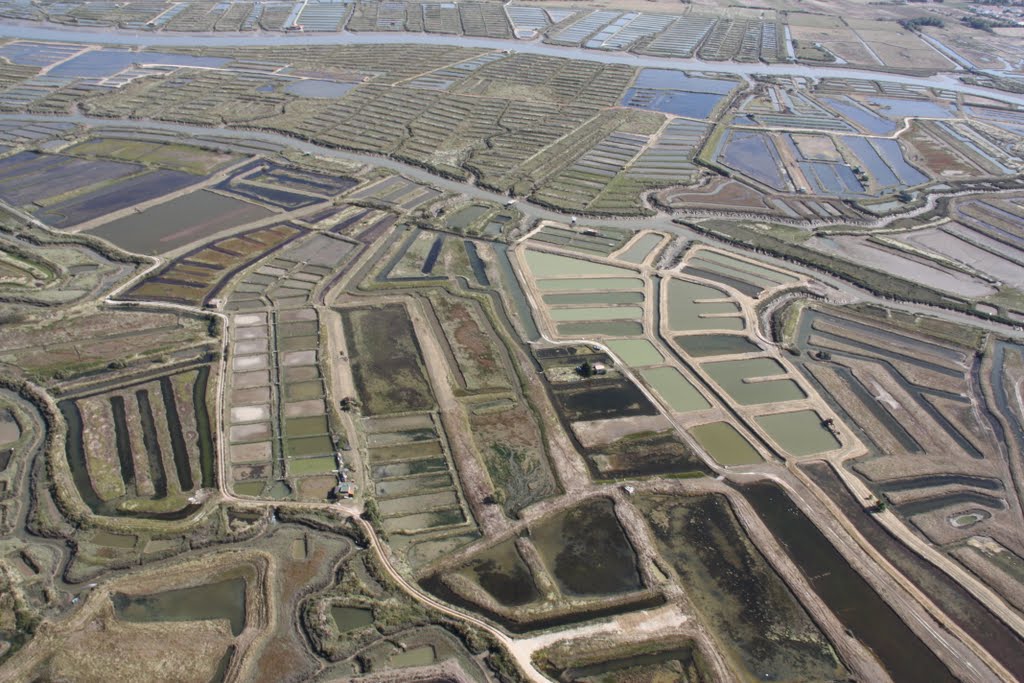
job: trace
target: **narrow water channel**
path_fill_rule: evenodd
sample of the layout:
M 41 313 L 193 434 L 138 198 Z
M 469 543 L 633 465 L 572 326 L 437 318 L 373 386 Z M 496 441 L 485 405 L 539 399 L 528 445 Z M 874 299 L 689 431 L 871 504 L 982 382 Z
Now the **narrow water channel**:
M 85 505 L 96 514 L 110 516 L 143 518 L 147 519 L 178 520 L 188 517 L 200 508 L 201 504 L 189 504 L 178 510 L 161 513 L 150 513 L 124 510 L 117 507 L 121 499 L 105 502 L 98 497 L 93 487 L 87 470 L 83 440 L 83 423 L 77 406 L 71 399 L 59 402 L 58 407 L 62 414 L 67 425 L 66 456 L 76 490 Z
M 200 34 L 123 30 L 106 27 L 63 27 L 59 25 L 7 20 L 0 28 L 0 36 L 17 39 L 151 47 L 194 47 L 198 44 L 210 47 L 342 45 L 426 45 L 472 47 L 488 50 L 505 50 L 609 64 L 623 64 L 656 68 L 683 68 L 696 71 L 747 75 L 758 74 L 823 78 L 879 80 L 926 87 L 936 87 L 1024 105 L 1024 97 L 1018 94 L 969 85 L 947 75 L 923 77 L 831 66 L 785 63 L 766 64 L 761 62 L 742 63 L 727 61 L 707 61 L 696 58 L 661 57 L 616 51 L 595 50 L 536 42 L 481 37 L 402 32 L 395 33 L 338 31 L 328 33 L 208 32 Z
M 924 559 L 888 533 L 851 493 L 827 464 L 816 463 L 803 466 L 804 470 L 841 510 L 864 538 L 891 563 L 943 609 L 947 616 L 981 644 L 1020 680 L 1024 680 L 1024 641 L 1000 620 L 971 593 L 933 564 Z
M 210 365 L 205 365 L 200 369 L 193 388 L 193 404 L 195 408 L 200 454 L 200 461 L 202 473 L 202 488 L 212 488 L 216 485 L 214 473 L 215 469 L 214 456 L 215 447 L 206 400 L 208 383 L 210 372 Z
M 515 309 L 516 316 L 521 324 L 527 340 L 532 342 L 540 339 L 540 332 L 534 319 L 531 308 L 515 274 L 508 255 L 508 248 L 505 244 L 496 243 L 491 245 L 505 291 L 512 302 Z
M 916 405 L 937 423 L 949 437 L 974 459 L 984 459 L 984 455 L 971 440 L 957 429 L 924 395 L 931 395 L 963 403 L 970 401 L 960 394 L 912 384 L 887 360 L 875 356 L 893 357 L 924 369 L 939 371 L 952 377 L 962 377 L 964 372 L 956 372 L 911 356 L 886 352 L 876 347 L 851 337 L 840 337 L 813 328 L 814 321 L 821 319 L 845 325 L 849 322 L 809 309 L 801 318 L 796 338 L 798 347 L 805 353 L 818 348 L 810 342 L 811 334 L 831 338 L 846 345 L 864 349 L 864 354 L 834 349 L 823 349 L 834 357 L 848 357 L 879 364 L 885 367 L 890 377 L 914 399 Z M 884 420 L 895 438 L 905 441 L 908 436 L 901 427 L 896 427 L 892 419 Z M 859 397 L 864 395 L 854 388 L 860 383 L 849 382 Z M 865 400 L 866 405 L 878 404 L 876 399 Z M 891 333 L 886 333 L 891 336 L 900 337 Z
M 1019 448 L 1024 450 L 1024 427 L 1011 407 L 1007 391 L 1003 381 L 1005 365 L 1005 358 L 1007 349 L 1020 350 L 1020 346 L 1007 342 L 1000 341 L 995 344 L 990 380 L 997 408 L 1002 413 L 1009 424 L 1011 433 Z
M 74 484 L 84 503 L 95 512 L 104 505 L 94 491 L 86 466 L 83 439 L 83 425 L 80 412 L 74 401 L 66 400 L 60 402 L 58 406 L 67 425 L 66 448 L 66 455 Z
M 143 435 L 143 440 L 148 460 L 148 467 L 154 487 L 155 497 L 161 499 L 167 496 L 167 479 L 148 394 L 147 390 L 139 390 L 135 393 L 138 406 Z M 121 410 L 123 414 L 123 403 Z M 115 415 L 119 412 L 115 410 Z
M 896 682 L 903 683 L 951 683 L 957 680 L 927 646 L 913 633 L 896 613 L 846 561 L 818 529 L 777 485 L 758 483 L 738 488 L 807 579 L 813 589 L 842 623 L 857 639 L 871 650 Z
M 194 489 L 194 483 L 179 415 L 170 378 L 164 376 L 160 381 L 161 394 L 163 399 L 172 445 L 172 451 L 177 477 L 182 491 L 188 491 Z M 197 411 L 199 406 L 204 404 L 197 404 Z
M 124 483 L 127 497 L 136 495 L 136 475 L 127 424 L 124 399 L 118 395 L 110 398 L 110 403 L 115 433 L 115 445 L 120 465 L 122 479 Z

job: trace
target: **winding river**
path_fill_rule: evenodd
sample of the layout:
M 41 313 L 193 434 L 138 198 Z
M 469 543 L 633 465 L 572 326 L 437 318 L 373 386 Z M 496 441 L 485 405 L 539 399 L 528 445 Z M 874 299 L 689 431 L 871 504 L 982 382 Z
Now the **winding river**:
M 941 88 L 1024 105 L 1024 96 L 965 85 L 951 75 L 919 77 L 825 66 L 724 62 L 710 62 L 697 59 L 663 58 L 520 41 L 413 33 L 288 33 L 266 32 L 224 33 L 152 33 L 103 28 L 65 27 L 21 21 L 10 21 L 0 24 L 0 38 L 136 47 L 215 47 L 341 45 L 405 45 L 468 46 L 609 63 L 723 73 L 745 77 L 761 75 L 819 78 L 859 78 Z M 474 198 L 504 203 L 509 197 L 467 183 L 438 177 L 424 169 L 389 158 L 327 147 L 270 132 L 216 128 L 143 120 L 101 119 L 79 115 L 61 116 L 19 114 L 0 114 L 0 120 L 67 121 L 101 128 L 163 131 L 207 141 L 221 140 L 227 144 L 263 143 L 273 148 L 291 147 L 303 152 L 387 168 L 424 183 Z M 693 239 L 701 238 L 694 232 L 674 222 L 671 215 L 663 213 L 650 217 L 599 219 L 586 218 L 589 225 L 611 224 L 628 229 L 656 229 Z M 890 306 L 981 326 L 1005 334 L 1015 332 L 1009 326 L 923 305 L 887 302 Z M 528 219 L 570 222 L 571 215 L 522 202 L 516 206 Z M 875 299 L 850 283 L 814 271 L 813 276 L 838 290 L 863 299 Z M 758 258 L 791 270 L 810 272 L 797 265 L 762 255 Z
M 508 196 L 482 188 L 470 183 L 435 176 L 423 168 L 385 157 L 324 146 L 276 133 L 182 124 L 139 119 L 109 119 L 80 115 L 0 114 L 1 121 L 70 122 L 103 130 L 155 131 L 175 134 L 207 143 L 245 146 L 254 143 L 266 145 L 267 151 L 288 147 L 313 155 L 347 160 L 389 169 L 420 182 L 470 197 L 501 203 L 508 201 Z M 1019 329 L 998 322 L 971 316 L 952 310 L 879 298 L 841 279 L 765 254 L 758 254 L 758 259 L 790 271 L 806 273 L 838 290 L 866 301 L 876 301 L 892 308 L 926 314 L 961 323 L 980 327 L 1018 338 L 1024 336 Z M 707 240 L 703 235 L 673 221 L 672 215 L 662 213 L 652 217 L 616 218 L 587 218 L 586 223 L 593 226 L 612 225 L 620 228 L 659 230 L 693 240 Z M 515 205 L 528 219 L 569 222 L 573 216 L 522 201 Z
M 20 21 L 5 21 L 0 27 L 0 37 L 13 39 L 68 42 L 139 47 L 256 47 L 331 45 L 421 45 L 473 47 L 490 50 L 501 50 L 614 64 L 623 64 L 642 67 L 672 68 L 746 76 L 793 76 L 809 78 L 845 78 L 889 81 L 903 84 L 942 88 L 1024 105 L 1024 96 L 967 85 L 948 73 L 923 77 L 838 67 L 785 63 L 772 64 L 706 61 L 698 58 L 674 58 L 592 50 L 576 47 L 503 39 L 417 33 L 356 33 L 345 31 L 330 33 L 243 32 L 191 33 L 142 32 L 105 28 L 64 27 L 57 25 Z

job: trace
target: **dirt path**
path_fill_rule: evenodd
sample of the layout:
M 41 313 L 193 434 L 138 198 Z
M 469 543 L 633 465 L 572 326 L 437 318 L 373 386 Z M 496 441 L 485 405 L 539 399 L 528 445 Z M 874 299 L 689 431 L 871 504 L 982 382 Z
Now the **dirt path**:
M 775 537 L 764 524 L 744 497 L 731 490 L 728 495 L 733 509 L 751 540 L 785 582 L 798 597 L 800 603 L 807 611 L 835 648 L 844 664 L 862 680 L 879 682 L 892 680 L 890 676 L 865 646 L 851 634 L 813 589 L 805 576 L 790 558 Z
M 38 669 L 49 655 L 64 642 L 65 633 L 85 631 L 92 620 L 98 617 L 105 602 L 109 602 L 110 591 L 105 587 L 98 587 L 88 594 L 83 605 L 65 621 L 44 621 L 38 628 L 31 640 L 0 668 L 0 683 L 19 683 L 32 680 L 31 674 Z
M 668 604 L 658 608 L 622 614 L 609 620 L 586 624 L 572 628 L 540 634 L 534 637 L 517 639 L 511 642 L 510 649 L 517 661 L 531 660 L 534 653 L 555 643 L 562 641 L 603 636 L 626 636 L 633 642 L 677 633 L 692 620 L 678 605 Z
M 359 520 L 360 525 L 366 530 L 370 545 L 390 577 L 414 599 L 427 607 L 469 623 L 489 633 L 506 649 L 517 664 L 527 680 L 536 683 L 550 683 L 549 679 L 533 666 L 532 656 L 540 649 L 564 640 L 605 636 L 614 636 L 631 643 L 639 639 L 682 634 L 683 629 L 689 630 L 696 624 L 678 604 L 668 604 L 662 607 L 619 615 L 609 620 L 586 624 L 566 629 L 544 633 L 528 638 L 514 638 L 477 617 L 449 607 L 423 592 L 404 578 L 394 567 L 375 532 L 368 523 Z M 707 657 L 712 681 L 730 681 L 732 677 L 718 654 L 712 650 Z M 702 640 L 704 633 L 694 633 L 695 639 Z
M 407 581 L 393 566 L 385 548 L 371 525 L 358 517 L 354 518 L 364 531 L 369 541 L 369 547 L 376 555 L 381 564 L 391 579 L 416 601 L 430 608 L 452 617 L 466 622 L 485 631 L 501 643 L 516 661 L 528 680 L 538 683 L 550 683 L 548 679 L 534 669 L 528 653 L 521 650 L 513 651 L 514 640 L 503 632 L 479 618 L 451 608 L 424 593 L 416 586 Z
M 36 673 L 56 651 L 64 647 L 68 634 L 94 630 L 106 609 L 111 609 L 112 593 L 122 590 L 130 594 L 140 589 L 137 580 L 141 574 L 145 577 L 141 593 L 158 592 L 168 583 L 168 577 L 183 571 L 188 578 L 184 583 L 169 580 L 170 585 L 196 585 L 195 577 L 230 566 L 249 564 L 256 570 L 256 579 L 246 582 L 246 602 L 245 627 L 231 642 L 238 652 L 233 658 L 225 680 L 239 680 L 251 662 L 249 655 L 260 650 L 269 640 L 278 617 L 278 606 L 263 597 L 268 594 L 279 573 L 276 558 L 263 551 L 247 549 L 216 549 L 197 556 L 179 558 L 157 567 L 144 566 L 118 575 L 99 584 L 89 584 L 81 603 L 67 618 L 43 621 L 30 641 L 0 668 L 0 683 L 19 683 L 33 679 L 31 674 Z M 132 653 L 143 657 L 145 653 Z
M 361 448 L 360 431 L 352 413 L 338 409 L 339 402 L 344 398 L 357 396 L 340 314 L 327 306 L 317 306 L 322 327 L 327 331 L 322 343 L 321 366 L 325 368 L 326 394 L 328 402 L 334 402 L 326 408 L 339 417 L 350 450 L 344 453 L 345 464 L 356 478 L 356 499 L 360 506 L 369 487 L 367 453 Z
M 437 402 L 439 414 L 457 471 L 463 495 L 484 535 L 498 534 L 508 528 L 509 522 L 499 505 L 488 505 L 484 500 L 493 487 L 487 470 L 477 453 L 469 433 L 470 429 L 464 407 L 454 396 L 453 388 L 456 384 L 443 351 L 416 299 L 408 299 L 407 303 Z

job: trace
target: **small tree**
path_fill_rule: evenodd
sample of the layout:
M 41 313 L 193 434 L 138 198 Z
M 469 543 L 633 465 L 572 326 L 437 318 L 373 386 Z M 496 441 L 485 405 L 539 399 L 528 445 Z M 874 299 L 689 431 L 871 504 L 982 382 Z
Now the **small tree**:
M 371 523 L 375 528 L 379 530 L 381 521 L 378 505 L 374 499 L 371 498 L 366 500 L 362 517 L 365 520 Z

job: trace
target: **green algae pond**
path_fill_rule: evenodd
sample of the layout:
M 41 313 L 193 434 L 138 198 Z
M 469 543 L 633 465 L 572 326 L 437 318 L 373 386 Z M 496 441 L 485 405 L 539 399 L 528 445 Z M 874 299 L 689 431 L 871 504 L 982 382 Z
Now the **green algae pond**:
M 734 355 L 758 352 L 763 351 L 758 345 L 745 336 L 733 334 L 697 334 L 695 335 L 678 335 L 673 339 L 685 353 L 694 357 L 707 357 L 723 355 Z
M 707 409 L 712 406 L 697 389 L 675 367 L 667 366 L 644 369 L 640 373 L 643 378 L 669 405 L 676 412 L 687 412 Z
M 649 255 L 662 240 L 663 236 L 656 233 L 649 233 L 637 239 L 628 249 L 627 249 L 617 257 L 621 260 L 638 264 L 644 262 Z
M 286 383 L 283 386 L 284 401 L 289 402 L 294 402 L 324 397 L 324 388 L 320 380 L 302 382 Z
M 623 291 L 619 292 L 611 292 L 591 293 L 587 292 L 543 295 L 543 302 L 549 306 L 588 305 L 600 304 L 607 305 L 634 304 L 643 304 L 645 300 L 644 292 Z
M 634 306 L 610 306 L 604 307 L 562 308 L 550 309 L 549 313 L 552 319 L 557 322 L 597 321 L 614 320 L 640 320 L 643 315 L 643 308 Z
M 689 432 L 700 445 L 715 461 L 724 466 L 755 464 L 763 462 L 762 458 L 749 442 L 730 424 L 726 422 L 714 422 L 690 428 Z
M 233 490 L 237 495 L 250 496 L 259 496 L 263 491 L 265 487 L 265 481 L 248 481 L 246 482 L 237 482 L 233 484 Z
M 752 405 L 802 399 L 807 396 L 793 379 L 782 379 L 753 382 L 749 380 L 788 374 L 785 369 L 776 359 L 764 357 L 741 360 L 709 362 L 701 366 L 732 398 L 742 405 Z
M 372 625 L 374 621 L 372 609 L 338 605 L 331 606 L 331 614 L 339 633 L 344 633 Z
M 447 509 L 390 517 L 384 520 L 383 525 L 387 533 L 414 533 L 426 529 L 464 523 L 465 518 L 460 508 L 454 507 Z
M 398 668 L 422 666 L 426 666 L 434 663 L 436 658 L 436 653 L 434 647 L 430 645 L 417 646 L 406 651 L 397 653 L 390 658 L 387 665 L 390 668 Z
M 226 619 L 230 621 L 232 634 L 238 636 L 245 627 L 246 613 L 246 579 L 240 576 L 212 583 L 193 587 L 170 590 L 154 594 L 137 596 L 117 592 L 111 597 L 117 618 L 132 622 L 193 621 L 216 619 Z
M 635 504 L 647 520 L 659 553 L 676 570 L 687 589 L 687 593 L 719 650 L 740 681 L 820 681 L 845 680 L 848 674 L 824 634 L 755 545 L 736 516 L 728 499 L 720 494 L 685 496 L 643 494 L 635 497 Z
M 286 440 L 286 450 L 289 457 L 298 457 L 319 455 L 323 455 L 329 453 L 333 453 L 334 449 L 331 437 L 324 435 L 319 436 L 303 437 L 293 437 Z
M 664 361 L 662 354 L 648 341 L 644 339 L 618 339 L 608 341 L 607 344 L 611 351 L 620 358 L 628 365 L 635 367 L 658 364 Z
M 442 474 L 429 474 L 423 477 L 401 478 L 375 482 L 375 487 L 377 494 L 380 499 L 406 496 L 452 488 L 453 484 L 451 477 L 447 473 Z
M 824 425 L 821 416 L 814 410 L 797 411 L 759 416 L 754 419 L 783 450 L 795 456 L 809 456 L 839 448 L 841 444 L 829 428 Z
M 668 328 L 674 331 L 705 330 L 743 330 L 746 324 L 740 313 L 740 308 L 723 290 L 670 277 L 667 288 L 668 304 Z
M 531 250 L 525 250 L 525 261 L 537 279 L 570 277 L 577 276 L 636 276 L 635 271 L 624 268 L 596 263 L 580 258 L 574 258 L 550 253 Z
M 558 279 L 538 279 L 536 284 L 539 290 L 544 291 L 612 291 L 641 290 L 645 284 L 641 279 L 633 277 L 628 278 L 620 277 L 606 277 L 602 278 L 580 278 Z
M 325 456 L 321 457 L 301 458 L 287 458 L 287 467 L 289 475 L 294 476 L 300 476 L 314 474 L 323 474 L 331 472 L 337 468 L 337 464 L 333 456 Z
M 328 434 L 330 431 L 326 416 L 307 416 L 309 417 L 288 418 L 285 422 L 285 430 L 288 435 L 298 437 L 312 436 Z
M 557 326 L 557 331 L 560 336 L 567 337 L 577 337 L 594 335 L 611 336 L 638 336 L 644 333 L 641 322 L 620 320 L 612 321 L 596 321 L 563 323 Z

